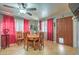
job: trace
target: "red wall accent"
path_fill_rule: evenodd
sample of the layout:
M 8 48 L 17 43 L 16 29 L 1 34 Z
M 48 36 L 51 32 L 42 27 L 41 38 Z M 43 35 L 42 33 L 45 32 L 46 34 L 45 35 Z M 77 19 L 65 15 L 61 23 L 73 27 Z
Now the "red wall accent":
M 53 40 L 53 18 L 51 18 L 47 20 L 47 39 L 49 40 Z
M 40 19 L 39 23 L 40 31 L 42 30 L 42 21 Z
M 24 32 L 30 31 L 29 25 L 30 27 L 29 20 L 25 19 L 24 19 Z

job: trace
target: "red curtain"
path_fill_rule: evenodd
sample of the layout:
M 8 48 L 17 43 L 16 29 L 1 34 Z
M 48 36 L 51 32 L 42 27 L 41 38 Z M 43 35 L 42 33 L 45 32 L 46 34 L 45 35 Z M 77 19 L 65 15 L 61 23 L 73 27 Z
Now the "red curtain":
M 53 19 L 51 18 L 47 20 L 47 39 L 49 40 L 53 40 Z
M 1 23 L 1 34 L 5 34 L 3 33 L 4 29 L 8 29 L 9 31 L 8 35 L 9 34 L 10 35 L 9 39 L 9 43 L 15 43 L 16 42 L 15 35 L 15 24 L 14 17 L 13 16 L 3 15 L 3 19 Z
M 29 25 L 30 27 L 29 20 L 25 19 L 24 19 L 24 32 L 30 31 Z
M 39 24 L 39 28 L 41 32 L 42 29 L 42 21 L 40 19 Z

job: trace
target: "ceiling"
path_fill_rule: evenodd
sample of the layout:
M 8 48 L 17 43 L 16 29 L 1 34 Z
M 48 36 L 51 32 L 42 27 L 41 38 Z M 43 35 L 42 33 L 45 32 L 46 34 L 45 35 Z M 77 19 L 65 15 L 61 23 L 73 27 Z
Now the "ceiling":
M 5 14 L 17 16 L 29 19 L 39 20 L 37 19 L 42 18 L 55 16 L 58 17 L 60 16 L 64 16 L 66 14 L 70 14 L 71 15 L 72 14 L 69 8 L 67 3 L 28 3 L 27 9 L 28 8 L 35 8 L 38 10 L 34 11 L 29 11 L 32 15 L 33 16 L 29 16 L 26 12 L 26 14 L 22 14 L 20 13 L 20 9 L 18 9 L 18 3 L 0 3 L 0 12 L 1 14 Z M 11 8 L 3 6 L 4 5 L 9 5 L 7 6 L 17 7 L 15 8 Z

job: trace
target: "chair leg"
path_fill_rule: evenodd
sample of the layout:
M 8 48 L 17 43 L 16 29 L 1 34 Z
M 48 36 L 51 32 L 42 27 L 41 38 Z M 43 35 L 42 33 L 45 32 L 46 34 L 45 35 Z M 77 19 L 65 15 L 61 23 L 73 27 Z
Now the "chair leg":
M 44 42 L 43 44 L 43 49 L 44 47 Z
M 28 48 L 27 46 L 27 50 L 28 52 Z
M 27 52 L 28 50 L 28 41 L 27 43 Z
M 15 42 L 18 44 L 16 45 L 19 45 L 19 41 Z
M 24 50 L 25 48 L 25 43 L 24 45 Z
M 44 42 L 42 42 L 41 45 L 44 49 Z
M 39 50 L 41 50 L 42 49 L 40 43 L 39 44 Z
M 25 48 L 25 42 L 23 40 L 24 46 L 24 50 Z
M 35 41 L 33 43 L 34 50 L 36 50 Z

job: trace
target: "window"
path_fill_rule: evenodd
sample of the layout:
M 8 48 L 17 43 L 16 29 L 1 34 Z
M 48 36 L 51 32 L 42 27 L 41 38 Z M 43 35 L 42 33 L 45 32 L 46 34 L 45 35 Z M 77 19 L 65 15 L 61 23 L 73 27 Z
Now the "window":
M 43 32 L 47 32 L 47 21 L 42 21 L 42 30 Z

